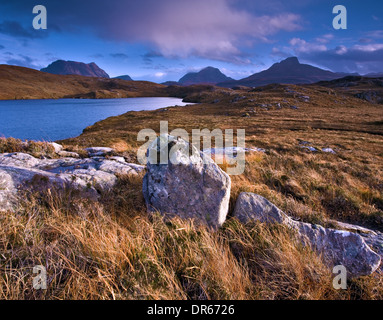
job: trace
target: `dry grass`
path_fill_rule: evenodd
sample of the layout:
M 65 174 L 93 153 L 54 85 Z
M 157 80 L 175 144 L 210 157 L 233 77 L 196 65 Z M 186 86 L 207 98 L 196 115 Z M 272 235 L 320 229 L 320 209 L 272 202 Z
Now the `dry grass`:
M 142 181 L 141 177 L 121 177 L 117 187 L 97 201 L 85 201 L 79 193 L 72 190 L 61 191 L 50 189 L 41 194 L 31 190 L 27 191 L 18 211 L 0 214 L 0 299 L 342 299 L 361 298 L 374 299 L 382 297 L 381 280 L 379 274 L 349 282 L 351 289 L 338 291 L 332 288 L 332 274 L 322 262 L 321 258 L 308 249 L 303 247 L 291 232 L 282 226 L 268 226 L 263 224 L 243 225 L 232 219 L 226 222 L 223 228 L 215 233 L 203 227 L 194 226 L 193 222 L 176 219 L 166 222 L 158 215 L 147 216 L 140 189 Z M 36 265 L 46 266 L 48 274 L 48 290 L 32 290 L 32 268 Z
M 165 223 L 160 216 L 148 217 L 142 196 L 142 176 L 134 178 L 122 177 L 116 188 L 97 201 L 85 200 L 76 192 L 69 190 L 62 192 L 51 190 L 41 194 L 30 191 L 23 197 L 24 201 L 16 212 L 1 213 L 0 221 L 0 298 L 9 299 L 383 299 L 383 277 L 380 273 L 350 281 L 348 290 L 333 290 L 331 271 L 323 264 L 320 256 L 303 247 L 292 232 L 280 226 L 270 226 L 259 224 L 245 226 L 230 218 L 220 230 L 214 233 L 189 221 L 173 220 Z M 266 148 L 266 153 L 254 153 L 248 156 L 245 173 L 239 176 L 232 176 L 231 210 L 240 191 L 251 191 L 264 196 L 293 217 L 305 221 L 327 225 L 329 218 L 362 224 L 383 231 L 383 133 L 381 123 L 383 108 L 329 89 L 313 87 L 287 86 L 312 97 L 309 103 L 300 101 L 299 95 L 286 93 L 286 86 L 272 86 L 268 89 L 249 92 L 220 90 L 192 94 L 190 98 L 205 102 L 196 106 L 169 108 L 165 111 L 133 112 L 104 120 L 86 129 L 82 135 L 62 142 L 66 147 L 77 150 L 90 146 L 113 146 L 134 161 L 135 152 L 140 143 L 136 142 L 137 132 L 145 127 L 159 130 L 159 120 L 168 120 L 170 129 L 183 128 L 189 131 L 193 128 L 246 128 L 246 146 Z M 46 265 L 49 276 L 49 288 L 45 291 L 31 290 L 32 267 L 38 264 Z M 309 152 L 298 145 L 302 140 L 317 148 L 332 147 L 337 153 Z M 238 102 L 231 102 L 235 96 L 247 96 Z M 289 105 L 296 105 L 299 109 L 291 109 Z M 220 103 L 210 103 L 218 98 Z
M 382 105 L 372 104 L 341 91 L 315 86 L 272 85 L 248 91 L 213 89 L 185 94 L 190 99 L 200 99 L 203 103 L 191 106 L 168 108 L 164 110 L 136 112 L 129 112 L 121 116 L 108 118 L 89 127 L 79 137 L 62 141 L 63 145 L 80 147 L 92 145 L 109 146 L 116 145 L 134 161 L 135 152 L 142 142 L 137 142 L 137 132 L 145 128 L 150 128 L 158 132 L 160 121 L 167 120 L 169 124 L 169 131 L 176 128 L 183 128 L 189 132 L 193 129 L 246 129 L 246 147 L 262 147 L 267 150 L 266 154 L 255 154 L 247 157 L 248 164 L 244 175 L 232 177 L 234 198 L 241 191 L 252 191 L 260 194 L 273 201 L 290 215 L 310 222 L 325 223 L 328 218 L 332 218 L 347 222 L 357 223 L 383 231 L 383 127 L 377 119 L 382 119 Z M 308 142 L 319 151 L 310 152 L 303 148 L 302 141 Z M 337 154 L 322 153 L 321 148 L 332 148 Z M 302 100 L 301 95 L 310 96 L 309 102 Z M 292 105 L 296 105 L 299 109 L 290 109 Z
M 38 158 L 42 156 L 53 158 L 57 156 L 54 148 L 51 144 L 47 142 L 28 141 L 23 141 L 19 139 L 12 138 L 8 138 L 0 137 L 0 153 L 10 153 L 19 152 L 28 153 Z

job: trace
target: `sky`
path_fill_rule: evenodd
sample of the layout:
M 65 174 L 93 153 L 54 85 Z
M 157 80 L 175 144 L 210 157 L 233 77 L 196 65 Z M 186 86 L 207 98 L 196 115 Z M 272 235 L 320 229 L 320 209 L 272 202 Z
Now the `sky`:
M 50 0 L 0 0 L 0 63 L 40 69 L 58 59 L 77 61 L 88 63 L 94 62 L 112 77 L 128 74 L 135 80 L 147 80 L 156 82 L 177 81 L 186 73 L 198 71 L 207 66 L 217 67 L 225 74 L 235 79 L 240 79 L 265 69 L 290 56 L 297 56 L 300 61 L 333 71 L 365 74 L 375 72 L 383 72 L 383 1 L 369 0 L 203 0 Z M 47 29 L 34 30 L 32 23 L 35 16 L 31 11 L 35 5 L 45 5 L 47 12 Z M 333 29 L 334 5 L 343 5 L 347 10 L 347 29 Z

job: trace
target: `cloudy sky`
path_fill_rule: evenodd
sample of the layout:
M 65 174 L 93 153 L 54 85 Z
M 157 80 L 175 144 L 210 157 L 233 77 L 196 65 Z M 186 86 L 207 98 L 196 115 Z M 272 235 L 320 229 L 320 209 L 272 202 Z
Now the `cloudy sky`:
M 177 80 L 187 72 L 196 71 L 207 66 L 219 67 L 226 75 L 238 79 L 267 68 L 273 63 L 290 56 L 297 56 L 301 61 L 334 71 L 366 73 L 383 71 L 383 1 L 369 0 L 293 0 L 107 0 L 38 0 L 0 0 L 0 63 L 16 65 L 39 69 L 58 59 L 86 62 L 95 62 L 111 76 L 128 74 L 134 79 L 161 82 L 169 80 Z M 33 30 L 33 7 L 39 3 L 47 8 L 48 26 L 47 30 Z M 331 12 L 335 4 L 343 4 L 347 9 L 347 30 L 335 30 L 331 24 L 335 15 Z

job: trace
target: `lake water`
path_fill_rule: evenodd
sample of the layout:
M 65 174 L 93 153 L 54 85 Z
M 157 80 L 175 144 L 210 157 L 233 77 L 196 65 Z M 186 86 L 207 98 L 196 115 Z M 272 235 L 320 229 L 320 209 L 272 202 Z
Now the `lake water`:
M 0 136 L 11 137 L 22 139 L 53 141 L 77 136 L 81 134 L 83 129 L 96 122 L 111 116 L 116 116 L 130 111 L 153 110 L 170 106 L 183 106 L 189 103 L 182 103 L 182 99 L 163 97 L 153 97 L 148 98 L 103 99 L 61 99 L 55 100 L 51 99 L 43 100 L 6 100 L 0 101 Z

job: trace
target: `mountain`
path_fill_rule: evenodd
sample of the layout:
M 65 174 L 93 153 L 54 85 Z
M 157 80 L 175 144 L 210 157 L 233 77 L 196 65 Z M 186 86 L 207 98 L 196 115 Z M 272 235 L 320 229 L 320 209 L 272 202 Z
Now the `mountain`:
M 290 57 L 278 63 L 273 64 L 269 69 L 254 74 L 246 78 L 236 81 L 223 82 L 216 84 L 219 86 L 226 87 L 241 86 L 254 87 L 266 85 L 274 83 L 293 84 L 299 84 L 312 83 L 325 80 L 331 80 L 343 77 L 348 74 L 340 73 L 336 73 L 318 68 L 307 64 L 301 64 L 297 57 Z
M 120 79 L 128 81 L 133 81 L 133 79 L 128 75 L 122 75 L 120 76 L 112 78 L 115 79 Z
M 188 73 L 184 76 L 178 81 L 181 85 L 204 84 L 216 84 L 221 82 L 232 81 L 233 79 L 223 74 L 219 69 L 212 67 L 207 67 L 201 70 L 202 71 L 196 72 Z
M 56 60 L 45 68 L 43 68 L 39 71 L 60 75 L 79 75 L 91 77 L 96 77 L 109 78 L 109 75 L 105 71 L 100 68 L 93 62 L 88 64 L 80 62 L 72 61 Z

